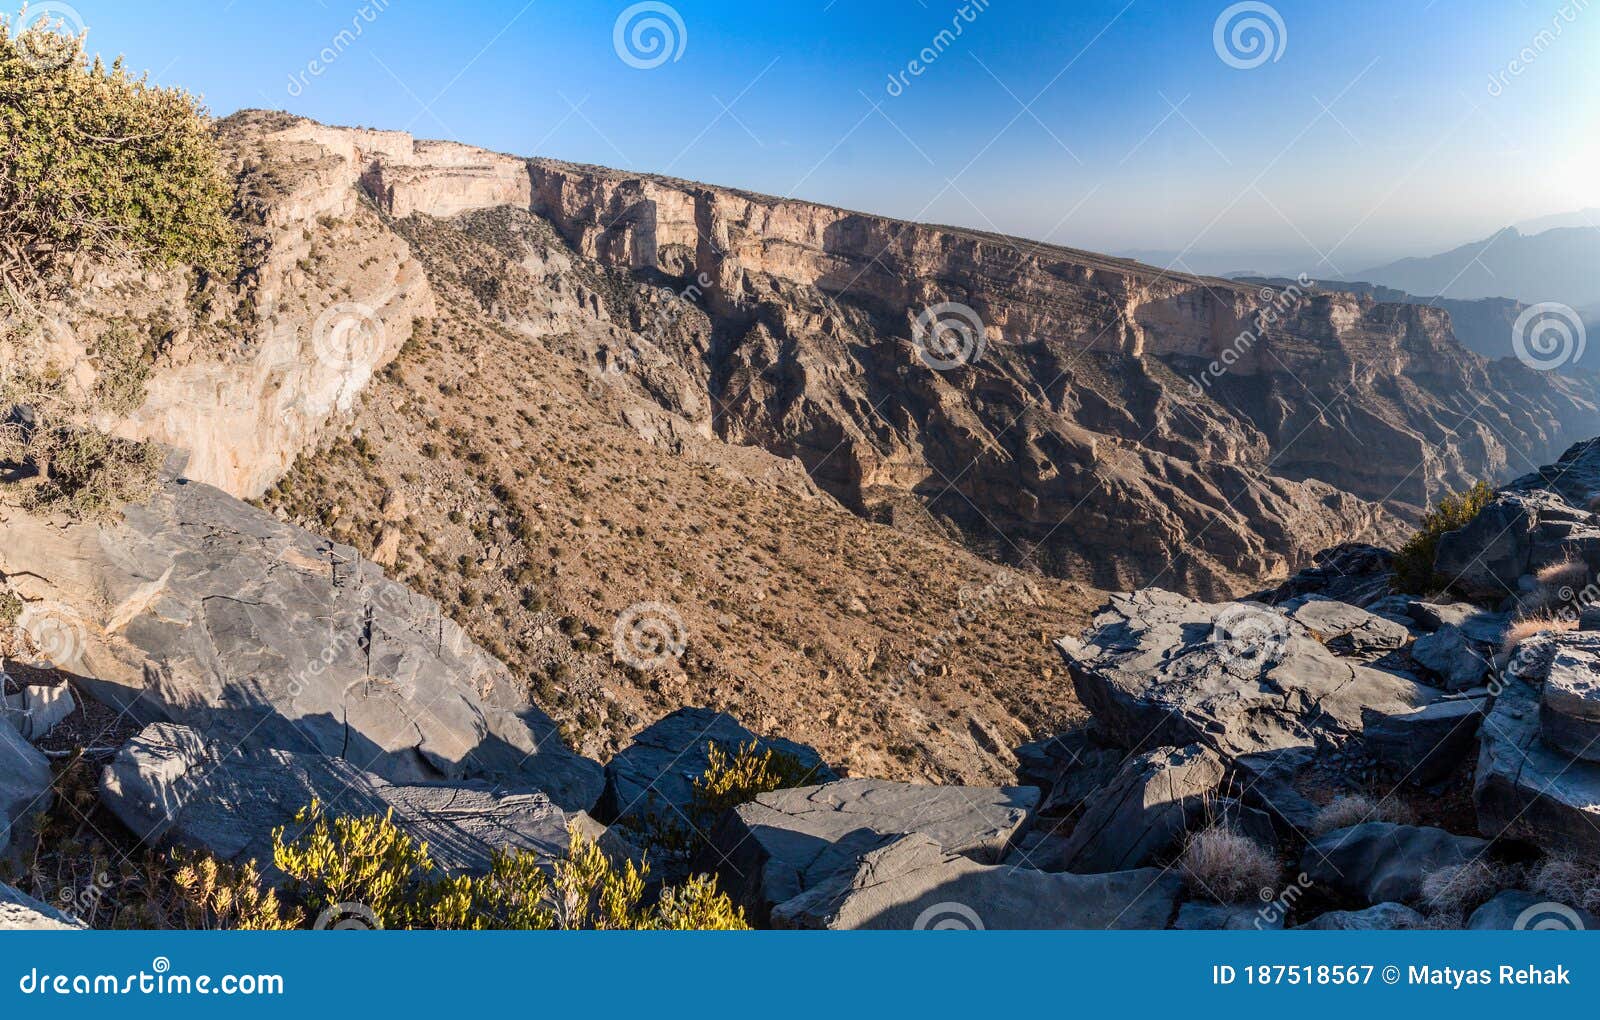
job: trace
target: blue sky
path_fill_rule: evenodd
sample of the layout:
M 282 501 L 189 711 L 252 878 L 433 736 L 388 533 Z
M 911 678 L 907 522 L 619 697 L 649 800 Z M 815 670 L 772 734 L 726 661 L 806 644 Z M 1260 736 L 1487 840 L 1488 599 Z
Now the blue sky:
M 1600 204 L 1600 5 L 1578 0 L 1275 0 L 1282 53 L 1252 69 L 1230 66 L 1214 46 L 1214 28 L 1228 3 L 1146 0 L 1039 3 L 999 0 L 805 0 L 789 3 L 672 0 L 682 54 L 648 70 L 628 65 L 614 47 L 614 27 L 629 2 L 328 0 L 139 3 L 72 0 L 94 48 L 201 93 L 219 115 L 247 106 L 283 108 L 328 122 L 398 128 L 502 150 L 664 173 L 903 217 L 993 229 L 1102 251 L 1287 252 L 1284 269 L 1304 258 L 1349 272 L 1397 254 L 1432 252 L 1531 217 Z M 927 47 L 938 51 L 920 74 L 889 82 Z M 335 54 L 316 75 L 307 69 L 325 48 Z M 1514 74 L 1509 64 L 1525 50 L 1534 58 Z M 959 20 L 960 37 L 935 40 Z M 335 38 L 359 21 L 360 38 Z

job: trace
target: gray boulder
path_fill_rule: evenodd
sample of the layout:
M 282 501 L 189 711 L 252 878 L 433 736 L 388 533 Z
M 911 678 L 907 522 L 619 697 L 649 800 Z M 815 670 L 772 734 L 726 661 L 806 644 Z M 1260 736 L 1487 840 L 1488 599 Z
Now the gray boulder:
M 1571 852 L 1591 857 L 1600 856 L 1600 764 L 1575 759 L 1568 753 L 1551 748 L 1540 736 L 1540 697 L 1527 680 L 1513 675 L 1495 700 L 1479 736 L 1479 755 L 1474 788 L 1474 799 L 1480 832 L 1487 837 L 1520 840 L 1553 852 Z
M 1386 822 L 1368 822 L 1330 832 L 1312 841 L 1302 856 L 1301 870 L 1318 887 L 1363 903 L 1413 902 L 1420 898 L 1423 880 L 1429 871 L 1466 863 L 1482 856 L 1489 846 L 1486 840 L 1453 834 L 1434 827 L 1398 825 Z
M 1434 570 L 1449 581 L 1452 589 L 1469 598 L 1493 602 L 1518 593 L 1520 578 L 1572 558 L 1593 566 L 1600 563 L 1600 528 L 1594 527 L 1591 514 L 1572 505 L 1558 492 L 1544 487 L 1541 477 L 1525 477 L 1506 487 L 1465 527 L 1439 536 Z
M 478 778 L 540 788 L 565 809 L 588 809 L 604 783 L 600 767 L 565 748 L 551 719 L 527 701 L 526 685 L 471 641 L 434 601 L 391 581 L 358 551 L 295 528 L 208 485 L 172 479 L 145 505 L 128 507 L 120 521 L 97 524 L 15 515 L 7 522 L 0 569 L 31 604 L 50 605 L 57 617 L 54 665 L 77 676 L 92 697 L 124 709 L 141 722 L 173 722 L 196 727 L 217 741 L 249 750 L 270 748 L 348 758 L 356 767 L 396 782 Z
M 1600 930 L 1600 920 L 1588 911 L 1549 900 L 1545 897 L 1522 890 L 1505 890 L 1474 911 L 1467 923 L 1468 930 Z
M 1307 923 L 1295 926 L 1299 930 L 1368 931 L 1375 930 L 1401 930 L 1420 929 L 1427 926 L 1426 919 L 1414 909 L 1397 902 L 1384 902 L 1356 911 L 1333 911 L 1324 913 Z
M 296 836 L 295 814 L 316 799 L 330 816 L 372 816 L 391 811 L 397 827 L 428 845 L 430 855 L 447 871 L 477 873 L 487 871 L 494 850 L 527 850 L 550 856 L 566 852 L 568 816 L 539 791 L 507 792 L 480 781 L 395 783 L 359 769 L 342 758 L 275 750 L 238 751 L 221 742 L 210 741 L 191 727 L 153 723 L 122 748 L 101 775 L 100 800 L 141 840 L 150 845 L 174 844 L 207 851 L 225 860 L 255 860 L 271 872 L 273 828 L 285 825 L 288 839 Z
M 1576 758 L 1600 763 L 1600 633 L 1569 633 L 1550 636 L 1548 640 L 1554 650 L 1542 687 L 1540 709 L 1541 735 L 1545 743 Z
M 1462 629 L 1453 625 L 1444 625 L 1432 633 L 1418 638 L 1410 649 L 1411 659 L 1438 678 L 1445 690 L 1454 691 L 1470 689 L 1481 685 L 1490 669 L 1492 653 L 1468 638 Z
M 1371 756 L 1402 779 L 1417 785 L 1432 784 L 1453 772 L 1472 752 L 1488 699 L 1486 695 L 1440 701 L 1415 711 L 1396 715 L 1375 715 L 1366 728 L 1365 746 Z
M 3 715 L 10 720 L 23 738 L 30 741 L 38 741 L 44 737 L 58 724 L 69 716 L 76 707 L 69 684 L 61 683 L 53 686 L 39 685 L 27 685 L 15 694 L 0 695 L 0 704 L 4 709 Z
M 1411 639 L 1410 631 L 1404 626 L 1347 603 L 1321 597 L 1311 597 L 1288 614 L 1305 627 L 1331 650 L 1342 655 L 1365 656 L 1401 648 Z
M 1042 869 L 1089 873 L 1125 871 L 1150 863 L 1155 857 L 1176 847 L 1190 829 L 1205 819 L 1208 805 L 1225 778 L 1223 761 L 1208 748 L 1192 745 L 1182 748 L 1161 748 L 1131 757 L 1107 786 L 1093 794 L 1067 841 L 1059 849 L 1060 858 L 1038 864 Z
M 84 930 L 87 925 L 34 898 L 29 896 L 6 884 L 0 882 L 0 930 Z
M 48 759 L 24 739 L 9 722 L 0 718 L 0 851 L 7 849 L 15 836 L 23 835 L 27 819 L 49 807 L 52 801 L 51 783 L 53 778 Z
M 812 747 L 779 738 L 758 737 L 726 714 L 703 708 L 684 708 L 668 715 L 639 733 L 630 745 L 615 756 L 605 767 L 605 789 L 594 814 L 607 823 L 640 823 L 654 815 L 685 826 L 690 823 L 687 812 L 693 794 L 693 782 L 707 771 L 713 744 L 730 755 L 753 742 L 759 753 L 770 750 L 793 757 L 806 772 L 813 785 L 838 779 Z
M 855 872 L 858 857 L 905 835 L 920 832 L 946 851 L 987 864 L 998 864 L 1028 824 L 1039 800 L 1039 790 L 1029 787 L 995 788 L 915 785 L 874 779 L 843 779 L 826 785 L 768 792 L 724 815 L 692 870 L 719 873 L 722 886 L 757 924 L 765 922 L 772 908 L 842 872 Z
M 1198 901 L 1191 901 L 1183 904 L 1172 927 L 1177 930 L 1203 930 L 1260 931 L 1283 929 L 1281 913 L 1255 906 L 1217 904 Z
M 1248 603 L 1206 604 L 1154 588 L 1113 598 L 1082 641 L 1068 637 L 1057 640 L 1080 699 L 1111 739 L 1133 749 L 1203 743 L 1226 757 L 1339 742 L 1362 733 L 1372 712 L 1384 715 L 1412 712 L 1437 700 L 1438 692 L 1413 680 L 1342 659 L 1312 637 L 1301 624 L 1268 607 Z
M 1490 649 L 1499 645 L 1510 622 L 1510 614 L 1487 611 L 1471 603 L 1438 603 L 1415 600 L 1408 607 L 1409 616 L 1423 629 L 1432 632 L 1446 626 L 1455 627 L 1469 640 Z
M 1160 929 L 1169 924 L 1183 889 L 1179 878 L 1152 868 L 1113 874 L 1073 875 L 982 864 L 959 854 L 949 853 L 929 837 L 914 833 L 863 855 L 855 865 L 774 908 L 771 919 L 776 927 L 817 929 L 964 930 Z

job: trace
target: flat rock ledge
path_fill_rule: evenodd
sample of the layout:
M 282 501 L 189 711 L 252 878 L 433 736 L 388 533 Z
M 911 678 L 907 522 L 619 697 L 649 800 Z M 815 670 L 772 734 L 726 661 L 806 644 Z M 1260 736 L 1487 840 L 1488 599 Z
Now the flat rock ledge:
M 170 722 L 188 725 L 229 744 L 345 757 L 396 783 L 468 778 L 537 786 L 565 809 L 589 810 L 603 789 L 602 768 L 565 747 L 552 720 L 528 700 L 526 685 L 477 645 L 432 600 L 391 580 L 359 551 L 296 528 L 211 486 L 171 477 L 147 503 L 128 507 L 116 523 L 68 522 L 18 513 L 7 521 L 0 570 L 27 601 L 46 605 L 75 638 L 54 666 L 77 677 L 80 687 L 94 699 L 120 708 L 141 723 Z
M 1132 749 L 1202 743 L 1229 759 L 1255 753 L 1340 742 L 1363 732 L 1369 718 L 1413 712 L 1438 700 L 1439 692 L 1408 678 L 1338 657 L 1297 621 L 1270 607 L 1253 603 L 1206 604 L 1155 588 L 1113 597 L 1082 641 L 1064 636 L 1058 642 L 1079 697 L 1109 738 Z

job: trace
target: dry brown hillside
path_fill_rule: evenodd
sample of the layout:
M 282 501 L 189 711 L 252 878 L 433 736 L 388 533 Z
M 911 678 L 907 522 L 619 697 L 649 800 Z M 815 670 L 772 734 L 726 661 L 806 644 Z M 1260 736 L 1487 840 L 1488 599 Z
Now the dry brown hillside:
M 536 700 L 564 723 L 575 746 L 601 758 L 627 736 L 678 706 L 708 705 L 727 710 L 756 729 L 812 743 L 832 762 L 859 773 L 956 781 L 1009 779 L 1009 748 L 1072 717 L 1076 707 L 1047 639 L 1081 625 L 1097 594 L 1074 583 L 1001 569 L 942 538 L 931 523 L 918 534 L 863 520 L 817 490 L 797 463 L 706 437 L 640 395 L 641 372 L 608 371 L 604 350 L 626 334 L 609 320 L 649 314 L 665 299 L 618 274 L 582 267 L 548 227 L 520 210 L 503 209 L 446 222 L 418 215 L 392 224 L 424 264 L 437 299 L 438 315 L 420 320 L 400 356 L 368 389 L 345 432 L 300 460 L 264 498 L 265 505 L 392 563 L 391 574 L 440 599 L 477 640 L 527 678 Z M 618 660 L 618 616 L 643 602 L 643 615 L 685 638 L 683 654 L 659 668 L 640 670 Z

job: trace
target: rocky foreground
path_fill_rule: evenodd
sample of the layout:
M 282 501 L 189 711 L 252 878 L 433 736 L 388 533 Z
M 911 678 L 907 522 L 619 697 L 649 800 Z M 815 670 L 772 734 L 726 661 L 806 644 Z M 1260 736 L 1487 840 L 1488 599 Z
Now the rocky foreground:
M 750 731 L 723 713 L 686 708 L 654 723 L 605 765 L 566 750 L 545 717 L 430 601 L 386 580 L 352 551 L 283 523 L 205 484 L 175 479 L 118 525 L 32 531 L 0 552 L 0 565 L 36 616 L 21 622 L 51 661 L 9 683 L 0 735 L 0 840 L 23 840 L 29 818 L 53 797 L 49 733 L 99 703 L 129 722 L 115 746 L 103 747 L 98 800 L 140 842 L 198 848 L 235 862 L 270 857 L 270 832 L 314 799 L 344 814 L 388 812 L 454 872 L 481 873 L 495 848 L 562 854 L 566 827 L 575 822 L 614 854 L 640 858 L 652 819 L 677 817 L 694 830 L 692 859 L 660 862 L 667 873 L 713 873 L 755 924 L 805 928 L 1528 927 L 1539 910 L 1586 926 L 1600 863 L 1600 628 L 1586 582 L 1600 567 L 1600 440 L 1502 489 L 1473 522 L 1441 539 L 1436 570 L 1479 599 L 1390 594 L 1388 552 L 1358 545 L 1329 550 L 1315 567 L 1251 601 L 1209 604 L 1153 588 L 1114 597 L 1084 634 L 1057 642 L 1077 697 L 1092 713 L 1088 725 L 1017 749 L 1021 770 L 1015 786 L 935 786 L 840 775 L 807 746 Z M 709 818 L 695 816 L 693 785 L 717 752 L 743 746 L 782 752 L 810 784 L 770 791 Z M 0 891 L 0 926 L 54 926 L 78 922 L 9 888 Z M 1235 849 L 1216 863 L 1197 856 L 1221 832 Z

